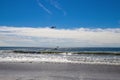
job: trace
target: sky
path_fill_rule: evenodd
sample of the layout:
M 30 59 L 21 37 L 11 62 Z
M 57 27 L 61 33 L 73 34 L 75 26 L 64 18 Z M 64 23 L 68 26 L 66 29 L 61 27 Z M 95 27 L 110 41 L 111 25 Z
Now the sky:
M 53 47 L 57 46 L 64 47 L 120 47 L 120 0 L 0 0 L 0 46 L 10 46 L 41 47 Z M 56 26 L 56 28 L 51 30 L 50 26 Z

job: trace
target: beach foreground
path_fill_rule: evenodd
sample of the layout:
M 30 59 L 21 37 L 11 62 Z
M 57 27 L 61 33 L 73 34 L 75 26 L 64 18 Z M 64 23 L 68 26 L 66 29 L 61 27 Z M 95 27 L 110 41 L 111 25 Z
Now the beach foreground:
M 16 63 L 10 62 L 4 62 L 6 63 L 0 62 L 0 80 L 119 80 L 120 78 L 120 66 L 118 65 L 111 65 L 95 64 L 80 64 L 64 63 L 22 63 L 14 62 Z

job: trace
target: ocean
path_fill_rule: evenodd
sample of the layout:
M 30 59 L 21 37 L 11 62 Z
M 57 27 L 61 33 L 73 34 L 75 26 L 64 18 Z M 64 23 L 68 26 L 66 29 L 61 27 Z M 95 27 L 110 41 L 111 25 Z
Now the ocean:
M 43 62 L 60 63 L 75 63 L 82 64 L 80 63 L 91 64 L 105 64 L 120 65 L 120 48 L 118 47 L 112 47 L 114 48 L 110 47 L 84 47 L 68 48 L 51 48 L 35 47 L 0 47 L 0 62 Z

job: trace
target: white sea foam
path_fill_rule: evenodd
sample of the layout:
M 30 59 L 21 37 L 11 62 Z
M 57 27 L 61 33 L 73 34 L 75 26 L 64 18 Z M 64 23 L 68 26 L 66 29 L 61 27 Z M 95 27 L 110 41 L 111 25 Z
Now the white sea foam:
M 82 63 L 97 64 L 109 64 L 120 65 L 120 56 L 112 55 L 98 55 L 82 54 L 75 54 L 69 53 L 53 54 L 29 54 L 21 53 L 23 54 L 19 53 L 13 53 L 12 51 L 8 50 L 9 51 L 0 50 L 0 62 L 51 62 L 66 63 Z

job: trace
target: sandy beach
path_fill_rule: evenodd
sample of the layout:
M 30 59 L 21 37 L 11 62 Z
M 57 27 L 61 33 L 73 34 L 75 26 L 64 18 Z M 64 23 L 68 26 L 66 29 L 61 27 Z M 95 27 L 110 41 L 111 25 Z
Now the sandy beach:
M 0 80 L 119 80 L 120 78 L 120 66 L 118 65 L 111 65 L 95 64 L 79 64 L 63 63 L 22 63 L 14 62 L 16 63 L 10 62 L 4 62 L 6 63 L 0 62 Z

